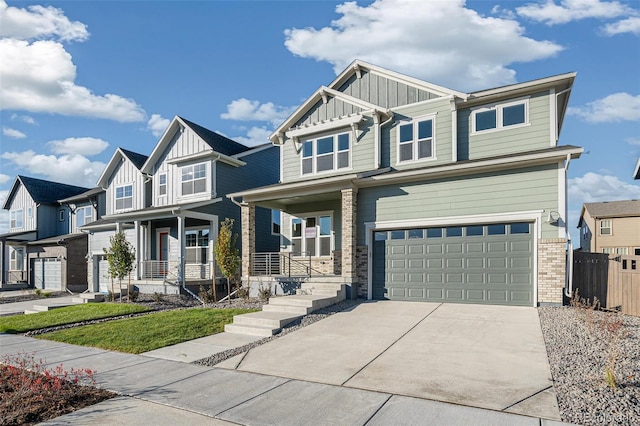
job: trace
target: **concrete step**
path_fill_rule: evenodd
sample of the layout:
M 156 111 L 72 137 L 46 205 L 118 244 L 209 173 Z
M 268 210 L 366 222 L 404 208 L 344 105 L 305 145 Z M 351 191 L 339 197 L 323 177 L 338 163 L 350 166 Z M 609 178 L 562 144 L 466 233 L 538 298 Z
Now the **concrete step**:
M 339 292 L 339 290 L 324 289 L 312 289 L 311 292 L 312 295 L 325 296 L 337 296 Z
M 313 276 L 305 280 L 306 283 L 334 283 L 345 284 L 350 283 L 350 279 L 346 279 L 341 276 L 325 275 L 321 276 Z
M 280 312 L 257 312 L 239 315 L 234 316 L 234 320 L 233 324 L 255 326 L 265 326 L 273 328 L 281 328 L 301 317 L 302 315 Z
M 300 289 L 325 289 L 340 290 L 346 284 L 340 283 L 315 282 L 303 282 L 305 283 L 301 283 Z
M 25 314 L 31 314 L 35 313 L 46 312 L 54 309 L 73 305 L 75 303 L 67 303 L 63 304 L 43 305 L 34 305 L 29 309 L 25 309 Z
M 287 313 L 301 315 L 306 315 L 312 311 L 311 307 L 294 306 L 280 305 L 272 305 L 266 304 L 268 305 L 263 305 L 262 310 L 264 312 L 274 312 Z
M 262 326 L 234 324 L 225 324 L 225 332 L 237 334 L 241 334 L 254 336 L 269 337 L 275 334 L 280 331 L 280 328 L 275 328 L 267 326 Z

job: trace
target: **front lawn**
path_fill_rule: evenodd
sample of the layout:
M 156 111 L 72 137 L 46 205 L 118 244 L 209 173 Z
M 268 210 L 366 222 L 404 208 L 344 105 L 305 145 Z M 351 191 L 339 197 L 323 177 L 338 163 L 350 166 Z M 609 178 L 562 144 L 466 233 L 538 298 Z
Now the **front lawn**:
M 21 333 L 38 329 L 57 326 L 79 322 L 113 317 L 135 313 L 150 311 L 152 309 L 140 305 L 115 303 L 89 303 L 85 304 L 58 308 L 52 310 L 35 314 L 0 317 L 0 332 L 13 333 Z
M 37 337 L 71 344 L 95 347 L 111 350 L 136 354 L 214 334 L 224 331 L 224 325 L 233 321 L 233 316 L 256 311 L 244 309 L 225 309 L 195 308 L 194 309 L 178 310 L 156 313 L 134 318 L 111 321 L 103 323 L 72 328 L 44 334 Z

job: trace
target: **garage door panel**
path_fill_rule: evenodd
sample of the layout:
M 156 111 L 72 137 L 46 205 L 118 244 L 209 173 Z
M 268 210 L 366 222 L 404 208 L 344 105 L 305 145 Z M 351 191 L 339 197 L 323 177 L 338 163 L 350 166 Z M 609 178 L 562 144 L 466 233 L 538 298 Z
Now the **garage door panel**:
M 374 243 L 373 297 L 401 300 L 415 300 L 499 304 L 531 305 L 533 297 L 533 233 L 510 234 L 511 225 L 496 225 L 479 225 L 471 227 L 457 228 L 452 232 L 447 228 L 412 229 L 394 231 L 387 234 L 387 238 Z

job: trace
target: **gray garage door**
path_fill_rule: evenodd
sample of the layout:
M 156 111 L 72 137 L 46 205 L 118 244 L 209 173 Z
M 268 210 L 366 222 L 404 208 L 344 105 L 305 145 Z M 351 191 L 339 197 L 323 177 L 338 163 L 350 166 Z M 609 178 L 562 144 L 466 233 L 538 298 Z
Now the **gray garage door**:
M 531 223 L 505 223 L 499 224 L 378 231 L 374 233 L 373 298 L 378 299 L 516 305 L 532 306 L 533 302 L 533 228 Z
M 61 290 L 62 286 L 62 273 L 61 260 L 54 258 L 41 258 L 32 260 L 32 280 L 33 284 L 36 288 L 52 290 Z

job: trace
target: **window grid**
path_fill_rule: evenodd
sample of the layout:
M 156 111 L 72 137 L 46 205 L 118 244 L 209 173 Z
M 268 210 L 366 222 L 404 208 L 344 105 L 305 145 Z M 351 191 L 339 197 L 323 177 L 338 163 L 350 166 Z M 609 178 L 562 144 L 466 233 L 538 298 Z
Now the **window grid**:
M 21 228 L 24 226 L 23 217 L 23 212 L 22 208 L 17 210 L 12 210 L 10 213 L 10 228 Z
M 398 131 L 398 154 L 397 152 L 398 163 L 416 161 L 426 159 L 434 158 L 434 139 L 433 135 L 434 121 L 432 117 L 427 119 L 416 119 L 411 122 L 400 124 Z
M 116 203 L 115 207 L 116 211 L 124 210 L 127 209 L 131 209 L 133 206 L 133 197 L 132 195 L 133 189 L 132 185 L 123 185 L 125 186 L 116 187 L 116 194 L 115 201 Z
M 182 181 L 182 195 L 190 195 L 205 192 L 206 190 L 206 165 L 204 162 L 199 164 L 191 165 L 182 167 L 181 171 Z
M 159 183 L 158 190 L 159 196 L 165 196 L 167 193 L 167 177 L 166 173 L 163 173 L 159 175 Z
M 601 220 L 600 223 L 600 235 L 611 235 L 612 233 L 612 229 L 611 220 Z
M 472 125 L 473 133 L 479 133 L 504 129 L 516 126 L 526 125 L 528 122 L 528 108 L 529 104 L 528 99 L 524 100 L 478 108 L 472 112 Z
M 311 139 L 303 142 L 301 152 L 301 175 L 330 172 L 348 168 L 350 167 L 351 141 L 350 133 L 341 133 L 335 135 L 319 137 L 315 139 Z

